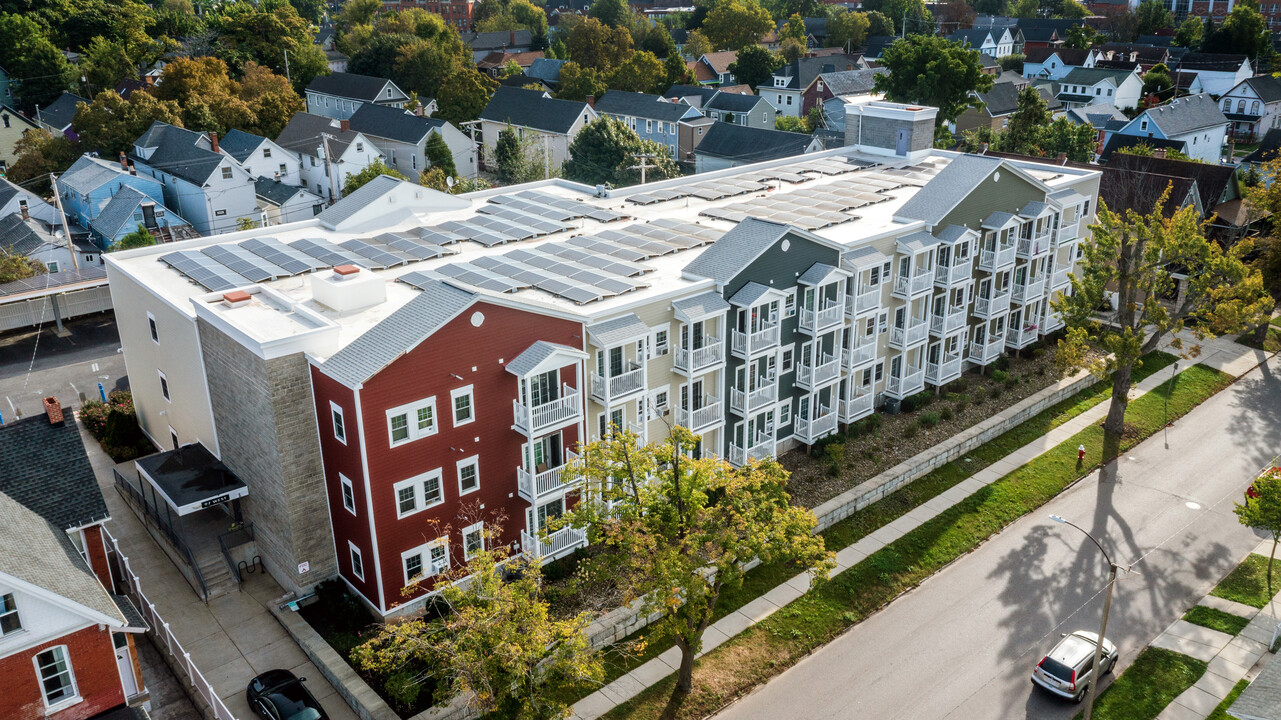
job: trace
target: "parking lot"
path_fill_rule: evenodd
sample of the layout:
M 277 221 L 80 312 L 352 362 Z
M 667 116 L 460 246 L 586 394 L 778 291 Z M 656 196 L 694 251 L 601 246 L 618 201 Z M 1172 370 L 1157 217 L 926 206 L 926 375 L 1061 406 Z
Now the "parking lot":
M 99 398 L 98 383 L 102 383 L 104 391 L 129 387 L 113 313 L 104 313 L 77 319 L 64 324 L 65 331 L 60 337 L 51 322 L 38 331 L 34 329 L 8 332 L 0 336 L 0 416 L 7 420 L 41 411 L 41 397 L 56 396 L 65 408 L 81 404 L 81 393 L 87 399 Z

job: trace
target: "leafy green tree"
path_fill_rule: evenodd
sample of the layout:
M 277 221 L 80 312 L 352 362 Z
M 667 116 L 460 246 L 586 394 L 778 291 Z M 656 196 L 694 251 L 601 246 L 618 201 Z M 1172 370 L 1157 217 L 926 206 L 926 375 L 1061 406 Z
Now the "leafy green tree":
M 978 107 L 982 102 L 971 94 L 986 92 L 992 88 L 993 78 L 983 72 L 978 52 L 937 36 L 913 35 L 889 45 L 883 52 L 881 64 L 891 72 L 875 76 L 875 90 L 886 94 L 887 99 L 899 102 L 919 103 L 939 108 L 936 125 L 952 121 L 967 108 Z
M 1039 139 L 1041 155 L 1047 157 L 1055 157 L 1062 152 L 1069 160 L 1076 162 L 1089 162 L 1093 157 L 1097 137 L 1092 125 L 1073 123 L 1065 117 L 1060 117 L 1042 128 Z
M 1205 27 L 1202 21 L 1194 17 L 1189 17 L 1182 22 L 1178 27 L 1174 36 L 1173 45 L 1194 50 L 1200 47 L 1202 40 Z
M 839 47 L 854 50 L 864 46 L 870 31 L 870 21 L 867 13 L 857 12 L 851 12 L 842 6 L 836 6 L 827 21 L 827 43 L 833 47 Z
M 429 677 L 436 681 L 435 702 L 441 705 L 462 699 L 475 714 L 509 718 L 549 719 L 565 717 L 570 710 L 565 700 L 550 690 L 559 686 L 597 683 L 605 676 L 600 654 L 592 649 L 585 632 L 591 618 L 586 612 L 569 619 L 558 619 L 548 610 L 538 560 L 510 556 L 493 526 L 486 524 L 484 549 L 474 552 L 464 566 L 452 570 L 433 586 L 443 610 L 435 619 L 415 618 L 381 625 L 376 635 L 351 651 L 355 666 L 386 675 L 407 666 L 428 669 L 409 680 L 414 686 Z M 406 587 L 407 593 L 419 589 L 421 581 Z
M 771 15 L 754 0 L 716 0 L 703 23 L 701 30 L 715 49 L 738 50 L 757 44 L 764 35 L 775 27 Z
M 631 9 L 626 0 L 594 0 L 588 8 L 588 16 L 597 20 L 606 25 L 614 27 L 627 27 L 631 19 Z
M 345 30 L 360 25 L 369 25 L 377 14 L 382 11 L 382 0 L 349 0 L 343 4 L 337 19 L 338 28 Z
M 895 34 L 893 22 L 885 14 L 878 11 L 871 11 L 864 13 L 869 21 L 869 25 L 868 36 L 887 36 Z
M 702 634 L 713 619 L 717 602 L 723 592 L 738 590 L 744 579 L 743 562 L 755 557 L 766 563 L 792 561 L 797 569 L 812 571 L 813 583 L 820 583 L 835 564 L 820 535 L 813 534 L 816 522 L 812 512 L 791 505 L 786 489 L 788 474 L 773 458 L 736 469 L 719 459 L 692 459 L 699 436 L 678 426 L 663 443 L 639 446 L 634 433 L 617 432 L 584 448 L 574 470 L 585 480 L 580 502 L 564 519 L 569 525 L 586 530 L 591 543 L 606 550 L 580 564 L 587 576 L 612 578 L 624 591 L 624 603 L 639 602 L 645 615 L 659 615 L 650 626 L 657 635 L 673 638 L 682 655 L 672 700 L 675 706 L 692 690 L 693 662 L 702 645 Z
M 1110 374 L 1113 380 L 1112 400 L 1104 424 L 1104 461 L 1110 461 L 1119 454 L 1133 372 L 1143 356 L 1171 338 L 1173 347 L 1192 357 L 1200 351 L 1196 345 L 1186 348 L 1176 334 L 1188 326 L 1198 339 L 1238 331 L 1258 323 L 1271 304 L 1258 271 L 1248 267 L 1242 259 L 1251 243 L 1241 243 L 1224 252 L 1215 241 L 1206 238 L 1197 209 L 1187 205 L 1167 219 L 1163 212 L 1169 193 L 1168 188 L 1149 213 L 1127 210 L 1123 215 L 1112 211 L 1100 200 L 1096 223 L 1090 226 L 1092 238 L 1083 243 L 1084 257 L 1072 279 L 1072 295 L 1061 295 L 1050 303 L 1066 322 L 1066 335 L 1058 344 L 1057 362 L 1063 370 L 1088 369 L 1102 378 Z M 1103 323 L 1095 313 L 1114 296 L 1116 310 Z M 1108 355 L 1100 360 L 1091 348 L 1100 348 Z M 1187 278 L 1182 283 L 1174 277 L 1175 268 Z M 1178 295 L 1175 301 L 1160 300 Z
M 679 54 L 677 46 L 664 24 L 654 23 L 646 34 L 639 48 L 650 53 L 661 59 Z
M 1035 152 L 1040 142 L 1042 129 L 1051 122 L 1051 115 L 1043 98 L 1035 88 L 1028 86 L 1018 93 L 1016 109 L 1009 118 L 1008 125 L 1003 134 L 1001 148 L 1013 153 L 1030 154 Z
M 0 65 L 15 82 L 11 80 L 14 97 L 20 110 L 34 114 L 36 107 L 48 106 L 70 87 L 74 76 L 74 69 L 46 34 L 45 29 L 29 17 L 12 14 L 0 15 Z
M 121 79 L 137 76 L 136 67 L 122 43 L 108 41 L 102 37 L 96 37 L 90 42 L 79 65 L 82 76 L 91 88 L 112 89 Z
M 677 53 L 673 53 L 665 58 L 663 62 L 666 78 L 665 82 L 667 89 L 674 85 L 689 85 L 694 83 L 694 79 L 684 59 Z
M 49 174 L 61 172 L 72 165 L 81 154 L 80 144 L 69 139 L 61 133 L 55 134 L 43 128 L 26 130 L 14 146 L 15 161 L 9 165 L 6 173 L 7 179 L 38 194 L 48 193 L 50 188 Z
M 782 18 L 797 15 L 803 18 L 823 17 L 827 6 L 818 0 L 783 0 L 778 6 L 778 18 Z
M 491 78 L 470 67 L 451 74 L 441 85 L 436 97 L 438 109 L 434 116 L 458 126 L 465 122 L 475 120 L 485 108 L 498 83 Z
M 666 82 L 667 74 L 663 64 L 653 54 L 646 51 L 639 51 L 633 53 L 610 74 L 609 86 L 618 90 L 659 94 L 665 92 L 668 86 Z
M 1165 95 L 1174 88 L 1174 81 L 1167 66 L 1161 62 L 1151 68 L 1143 77 L 1142 95 L 1156 94 L 1164 99 L 1169 99 L 1170 95 Z
M 1277 548 L 1281 540 L 1281 469 L 1271 468 L 1253 482 L 1243 503 L 1235 503 L 1234 511 L 1242 525 L 1266 532 L 1273 540 L 1268 564 L 1267 575 L 1268 595 L 1273 596 L 1273 567 Z
M 299 16 L 313 24 L 319 25 L 324 17 L 326 9 L 326 5 L 324 0 L 288 0 Z
M 152 123 L 158 121 L 181 127 L 181 111 L 177 102 L 160 100 L 147 92 L 134 92 L 127 101 L 112 90 L 104 90 L 94 97 L 91 103 L 78 108 L 73 124 L 82 129 L 78 134 L 83 148 L 90 150 L 96 150 L 104 157 L 113 158 L 120 152 L 130 150 L 134 140 L 149 128 Z
M 452 153 L 441 134 L 434 132 L 429 137 L 425 146 L 425 155 L 431 167 L 440 169 L 448 176 L 457 176 L 457 171 Z
M 1057 14 L 1058 17 L 1072 19 L 1083 19 L 1089 17 L 1091 14 L 1090 10 L 1083 4 L 1077 0 L 1063 0 L 1061 9 Z
M 1007 0 L 973 0 L 972 4 L 976 13 L 980 13 L 995 16 L 1004 15 L 1006 11 Z
M 348 173 L 345 178 L 341 192 L 345 197 L 379 176 L 386 175 L 399 180 L 408 180 L 405 176 L 393 168 L 387 166 L 380 160 L 376 160 L 357 174 Z
M 967 28 L 972 26 L 976 17 L 976 12 L 966 0 L 951 0 L 938 6 L 937 18 L 943 28 Z
M 1144 0 L 1138 6 L 1135 11 L 1137 22 L 1137 35 L 1152 35 L 1158 30 L 1169 28 L 1173 26 L 1173 15 L 1160 0 Z
M 225 61 L 238 77 L 248 62 L 254 62 L 284 76 L 286 72 L 286 52 L 288 60 L 288 74 L 296 90 L 300 91 L 308 85 L 315 76 L 329 73 L 327 60 L 322 50 L 314 43 L 311 25 L 288 2 L 279 2 L 269 6 L 266 2 L 257 8 L 245 2 L 238 2 L 224 8 L 219 20 L 220 36 L 216 44 L 216 54 Z
M 400 59 L 402 49 L 418 43 L 421 39 L 409 33 L 379 33 L 373 35 L 358 48 L 349 53 L 348 72 L 359 74 L 395 79 L 397 63 Z
M 728 70 L 734 75 L 736 82 L 755 88 L 769 81 L 774 71 L 782 65 L 781 59 L 777 55 L 760 45 L 751 45 L 740 50 L 737 57 L 736 61 L 728 66 Z
M 33 277 L 48 273 L 47 267 L 40 261 L 18 253 L 11 247 L 5 248 L 0 246 L 0 284 L 2 284 Z
M 561 69 L 560 82 L 556 95 L 558 99 L 578 101 L 585 101 L 588 96 L 599 97 L 608 90 L 608 83 L 602 73 L 592 68 L 583 67 L 571 61 L 564 64 Z
M 783 26 L 779 36 L 781 38 L 791 38 L 804 43 L 807 35 L 804 20 L 800 14 L 793 14 Z
M 1254 0 L 1241 0 L 1232 10 L 1213 34 L 1204 37 L 1202 50 L 1206 52 L 1244 54 L 1262 66 L 1269 60 L 1272 54 L 1269 29 Z
M 804 43 L 791 37 L 783 39 L 777 54 L 781 61 L 785 63 L 790 63 L 806 56 L 807 49 Z
M 155 238 L 145 226 L 138 224 L 135 230 L 122 237 L 112 245 L 111 251 L 122 251 L 145 247 L 155 246 L 156 242 Z
M 687 40 L 682 50 L 683 54 L 692 60 L 696 60 L 709 53 L 714 51 L 712 44 L 705 34 L 700 30 L 690 30 L 687 36 Z
M 438 97 L 445 79 L 471 66 L 470 59 L 463 56 L 463 43 L 454 35 L 454 43 L 431 40 L 416 39 L 399 49 L 395 61 L 392 77 L 403 90 L 416 92 L 420 97 Z
M 585 125 L 570 146 L 570 159 L 563 165 L 563 173 L 566 178 L 590 185 L 609 184 L 616 187 L 639 182 L 639 173 L 628 169 L 639 162 L 638 155 L 655 155 L 647 160 L 646 182 L 681 176 L 680 169 L 670 156 L 670 152 L 665 146 L 649 141 L 643 141 L 638 135 L 619 120 L 607 116 L 603 116 Z
M 935 29 L 932 13 L 926 8 L 923 0 L 884 0 L 879 10 L 892 22 L 895 32 L 902 33 L 904 18 L 907 24 L 905 33 L 933 33 Z
M 546 42 L 549 30 L 547 16 L 543 10 L 527 0 L 507 0 L 501 12 L 490 17 L 481 22 L 475 22 L 478 31 L 526 30 L 530 31 L 536 42 Z
M 575 25 L 566 39 L 566 46 L 571 60 L 583 67 L 608 72 L 624 62 L 632 52 L 632 35 L 626 28 L 609 26 L 594 18 L 587 18 Z
M 1074 49 L 1087 49 L 1098 43 L 1100 39 L 1099 33 L 1091 27 L 1087 25 L 1069 27 L 1066 34 L 1065 46 Z
M 1013 71 L 1022 74 L 1026 58 L 1024 54 L 1015 53 L 998 58 L 997 60 L 1003 71 Z
M 1010 0 L 1009 9 L 1010 16 L 1022 19 L 1029 18 L 1034 18 L 1039 15 L 1040 7 L 1038 0 Z
M 542 148 L 526 141 L 510 126 L 500 131 L 495 147 L 495 157 L 497 168 L 496 174 L 499 181 L 505 184 L 516 184 L 544 178 L 550 174 Z

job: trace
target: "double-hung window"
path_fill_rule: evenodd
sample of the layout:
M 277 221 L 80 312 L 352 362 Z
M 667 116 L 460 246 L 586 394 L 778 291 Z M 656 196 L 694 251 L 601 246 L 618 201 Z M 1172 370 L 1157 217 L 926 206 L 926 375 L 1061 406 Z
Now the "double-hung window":
M 330 404 L 334 438 L 346 445 L 344 414 L 341 406 L 331 401 Z
M 352 481 L 344 475 L 340 474 L 339 477 L 342 501 L 344 508 L 352 514 L 356 515 L 355 501 L 354 496 L 354 487 Z
M 466 527 L 462 531 L 464 552 L 465 558 L 469 560 L 477 553 L 485 549 L 483 521 Z
M 364 581 L 365 577 L 364 575 L 363 560 L 362 554 L 359 548 L 348 540 L 349 554 L 353 574 L 359 580 Z
M 435 396 L 387 410 L 386 413 L 390 445 L 393 447 L 434 434 L 437 430 L 435 414 Z
M 449 558 L 448 537 L 442 537 L 406 551 L 402 555 L 402 563 L 404 570 L 404 584 L 407 586 L 424 578 L 434 576 L 449 570 Z
M 66 704 L 78 697 L 74 676 L 66 646 L 54 646 L 36 655 L 33 659 L 45 704 L 49 708 Z
M 457 462 L 457 473 L 459 489 L 459 494 L 464 495 L 479 489 L 478 456 L 473 456 Z
M 441 483 L 442 475 L 442 470 L 437 468 L 417 476 L 395 483 L 393 487 L 397 509 L 397 515 L 399 519 L 436 505 L 443 501 L 443 495 Z
M 166 401 L 171 401 L 167 377 L 163 371 L 158 371 L 158 373 L 162 395 Z
M 0 596 L 0 636 L 6 636 L 23 630 L 13 593 L 8 593 Z
M 473 385 L 468 385 L 451 391 L 451 397 L 453 413 L 453 423 L 455 427 L 473 422 L 475 419 L 473 397 Z

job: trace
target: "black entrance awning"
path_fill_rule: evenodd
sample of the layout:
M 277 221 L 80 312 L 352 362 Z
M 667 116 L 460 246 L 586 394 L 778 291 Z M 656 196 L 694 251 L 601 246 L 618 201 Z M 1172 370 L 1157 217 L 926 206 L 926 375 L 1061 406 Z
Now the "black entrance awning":
M 139 459 L 136 464 L 140 476 L 162 495 L 174 511 L 180 516 L 228 502 L 248 494 L 247 486 L 201 444 L 197 443 Z

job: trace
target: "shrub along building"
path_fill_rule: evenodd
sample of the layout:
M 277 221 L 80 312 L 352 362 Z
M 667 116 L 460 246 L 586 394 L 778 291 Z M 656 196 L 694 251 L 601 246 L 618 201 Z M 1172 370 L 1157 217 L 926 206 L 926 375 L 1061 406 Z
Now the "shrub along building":
M 499 541 L 545 557 L 569 554 L 585 541 L 571 528 L 543 537 L 548 521 L 574 502 L 577 479 L 564 470 L 580 443 L 622 429 L 653 442 L 679 423 L 702 435 L 698 453 L 739 464 L 816 441 L 847 424 L 1027 345 L 1061 325 L 1046 299 L 1068 287 L 1067 274 L 1097 198 L 1098 171 L 937 151 L 914 140 L 918 123 L 929 136 L 934 122 L 917 108 L 871 103 L 849 121 L 865 144 L 607 192 L 558 179 L 455 197 L 381 177 L 310 220 L 189 243 L 112 254 L 107 261 L 136 406 L 143 429 L 162 446 L 201 444 L 243 485 L 239 502 L 269 573 L 299 593 L 337 574 L 381 615 L 412 612 L 424 598 L 400 593 L 411 580 L 460 565 L 485 539 L 479 528 L 500 522 Z

